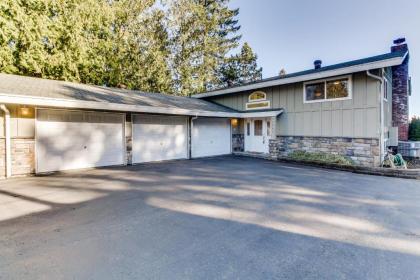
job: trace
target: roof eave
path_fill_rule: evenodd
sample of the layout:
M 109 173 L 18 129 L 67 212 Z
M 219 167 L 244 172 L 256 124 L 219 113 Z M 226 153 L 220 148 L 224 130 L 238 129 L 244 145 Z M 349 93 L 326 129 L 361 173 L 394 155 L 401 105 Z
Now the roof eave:
M 239 117 L 240 113 L 238 112 L 230 112 L 195 110 L 167 107 L 148 106 L 140 105 L 132 105 L 113 103 L 90 101 L 69 100 L 25 95 L 13 95 L 5 93 L 0 93 L 0 103 L 9 104 L 14 104 L 31 106 L 59 108 L 78 109 L 104 110 L 109 111 L 131 112 L 142 113 L 177 115 L 211 117 L 223 117 L 234 118 Z
M 193 95 L 192 97 L 197 98 L 204 98 L 216 96 L 245 91 L 281 85 L 313 80 L 336 76 L 344 75 L 353 73 L 382 68 L 394 66 L 402 64 L 408 53 L 407 53 L 402 57 L 397 57 L 380 61 L 367 63 L 353 66 L 346 67 L 338 69 L 324 71 L 295 77 L 285 78 L 262 82 L 230 88 L 222 89 L 210 92 Z

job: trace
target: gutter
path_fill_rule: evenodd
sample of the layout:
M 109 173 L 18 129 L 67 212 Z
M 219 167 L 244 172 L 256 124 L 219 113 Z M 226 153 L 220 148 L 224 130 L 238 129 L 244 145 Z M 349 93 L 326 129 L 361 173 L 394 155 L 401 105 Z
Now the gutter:
M 0 104 L 0 108 L 5 114 L 5 150 L 6 158 L 5 156 L 6 164 L 6 178 L 12 177 L 11 176 L 11 144 L 10 125 L 10 112 L 4 104 Z
M 231 111 L 233 112 L 213 111 L 195 110 L 179 108 L 138 105 L 134 105 L 102 102 L 90 101 L 68 100 L 43 97 L 38 97 L 26 95 L 13 95 L 0 92 L 0 103 L 9 104 L 17 104 L 31 106 L 35 106 L 41 108 L 45 107 L 79 109 L 86 109 L 110 111 L 124 112 L 141 113 L 161 114 L 168 115 L 179 115 L 195 117 L 208 117 L 231 118 L 244 118 L 253 115 L 257 117 L 263 115 L 268 117 L 271 116 L 277 116 L 284 110 L 280 109 L 276 111 L 246 112 Z
M 380 138 L 380 151 L 381 165 L 385 155 L 384 136 L 384 101 L 383 103 L 384 88 L 383 83 L 384 85 L 383 77 L 379 76 L 376 75 L 371 73 L 368 69 L 366 72 L 367 76 L 379 81 L 380 85 L 380 94 L 379 98 L 380 106 Z M 384 71 L 383 67 L 382 69 L 382 73 Z

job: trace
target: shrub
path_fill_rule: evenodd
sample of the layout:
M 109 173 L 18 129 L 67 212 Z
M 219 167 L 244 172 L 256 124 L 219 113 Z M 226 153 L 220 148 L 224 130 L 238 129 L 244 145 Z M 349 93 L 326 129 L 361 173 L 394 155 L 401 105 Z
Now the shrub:
M 341 155 L 337 155 L 323 152 L 309 152 L 303 151 L 299 150 L 301 151 L 294 151 L 288 155 L 292 159 L 306 161 L 318 162 L 329 163 L 344 165 L 345 165 L 349 166 L 354 164 L 352 160 L 351 159 Z
M 409 125 L 409 140 L 418 141 L 420 141 L 420 117 L 418 117 L 414 116 L 411 120 L 410 124 Z

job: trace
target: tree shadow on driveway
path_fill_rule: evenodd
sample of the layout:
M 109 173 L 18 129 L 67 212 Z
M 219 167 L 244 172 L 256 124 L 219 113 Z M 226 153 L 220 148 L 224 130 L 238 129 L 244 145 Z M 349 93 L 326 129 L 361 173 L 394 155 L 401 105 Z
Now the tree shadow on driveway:
M 262 160 L 231 157 L 139 165 L 125 168 L 106 168 L 46 177 L 37 177 L 12 180 L 0 183 L 0 206 L 13 214 L 26 202 L 29 210 L 37 204 L 37 210 L 0 221 L 0 276 L 22 276 L 13 278 L 37 278 L 42 275 L 60 278 L 205 278 L 250 278 L 332 279 L 343 278 L 396 279 L 415 279 L 420 273 L 419 201 L 420 185 L 418 181 L 378 177 L 281 164 Z

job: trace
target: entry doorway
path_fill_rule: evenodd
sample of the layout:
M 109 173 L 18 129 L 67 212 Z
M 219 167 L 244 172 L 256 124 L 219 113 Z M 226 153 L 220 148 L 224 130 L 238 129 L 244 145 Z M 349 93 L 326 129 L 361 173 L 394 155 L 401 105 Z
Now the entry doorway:
M 272 127 L 271 118 L 251 118 L 245 120 L 245 152 L 249 152 L 262 153 L 269 154 L 269 140 L 271 137 L 271 133 Z

